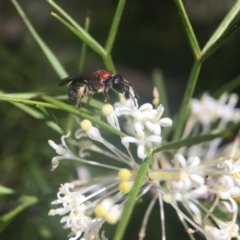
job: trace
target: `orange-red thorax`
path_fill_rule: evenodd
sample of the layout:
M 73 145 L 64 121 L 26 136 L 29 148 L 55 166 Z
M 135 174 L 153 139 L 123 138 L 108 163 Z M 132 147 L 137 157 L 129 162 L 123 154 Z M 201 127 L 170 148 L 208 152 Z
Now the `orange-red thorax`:
M 97 80 L 95 81 L 95 85 L 94 83 L 96 89 L 98 89 L 98 91 L 102 91 L 104 88 L 104 81 L 105 81 L 114 75 L 113 74 L 111 71 L 105 70 L 99 70 L 95 72 L 96 78 Z

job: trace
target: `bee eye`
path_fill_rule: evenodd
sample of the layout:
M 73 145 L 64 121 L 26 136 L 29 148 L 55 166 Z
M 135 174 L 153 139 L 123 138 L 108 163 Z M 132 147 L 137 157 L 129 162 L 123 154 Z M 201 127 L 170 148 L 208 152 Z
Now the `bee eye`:
M 122 78 L 118 75 L 115 75 L 112 80 L 112 81 L 114 85 L 118 85 L 122 82 Z
M 124 81 L 122 77 L 123 76 L 117 75 L 116 75 L 112 77 L 112 88 L 119 92 L 119 93 L 123 93 L 125 92 L 125 88 Z

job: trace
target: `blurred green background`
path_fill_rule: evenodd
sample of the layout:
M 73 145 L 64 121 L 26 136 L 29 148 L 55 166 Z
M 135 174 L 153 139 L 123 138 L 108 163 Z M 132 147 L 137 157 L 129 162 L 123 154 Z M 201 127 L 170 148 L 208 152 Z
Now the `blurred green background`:
M 71 169 L 59 166 L 55 171 L 51 172 L 51 159 L 55 154 L 46 141 L 52 139 L 59 143 L 60 135 L 48 127 L 44 121 L 40 121 L 28 115 L 10 103 L 0 101 L 0 124 L 1 128 L 0 147 L 0 184 L 15 190 L 16 194 L 10 196 L 2 196 L 0 202 L 0 215 L 4 214 L 16 207 L 20 203 L 17 199 L 21 195 L 38 196 L 39 202 L 23 211 L 6 226 L 1 231 L 0 239 L 67 239 L 68 230 L 63 230 L 58 217 L 47 217 L 51 201 L 55 199 L 60 184 L 69 181 L 72 177 Z M 126 5 L 113 49 L 112 56 L 118 72 L 131 82 L 141 97 L 140 103 L 152 100 L 152 70 L 158 68 L 162 70 L 165 80 L 168 99 L 173 113 L 178 110 L 193 61 L 193 57 L 179 16 L 174 1 L 164 0 L 145 1 L 141 0 L 128 0 Z M 52 96 L 65 94 L 65 89 L 57 86 L 59 79 L 25 25 L 10 1 L 1 0 L 0 8 L 0 90 L 8 93 L 31 92 L 43 92 Z M 78 73 L 79 58 L 82 44 L 80 40 L 48 13 L 52 8 L 46 1 L 38 0 L 18 0 L 20 4 L 39 34 L 57 56 L 69 74 Z M 222 85 L 239 75 L 240 33 L 238 32 L 204 63 L 195 95 L 198 96 L 204 91 L 214 92 Z M 79 23 L 83 26 L 87 12 L 91 18 L 90 33 L 97 41 L 104 45 L 118 1 L 108 0 L 73 0 L 69 1 L 60 0 L 56 2 Z M 231 0 L 184 0 L 184 4 L 200 44 L 202 47 L 235 1 Z M 137 239 L 137 235 L 143 214 L 148 202 L 147 197 L 144 202 L 137 205 L 125 239 Z M 182 225 L 171 220 L 175 218 L 175 212 L 168 206 L 169 213 L 166 217 L 168 239 L 186 239 Z M 149 223 L 146 240 L 152 240 L 159 239 L 160 224 L 158 205 L 154 210 Z M 84 73 L 105 68 L 101 59 L 88 47 Z M 65 126 L 68 116 L 59 111 L 53 111 L 61 126 Z M 110 237 L 114 229 L 110 227 L 105 234 Z M 95 97 L 102 101 L 102 95 Z

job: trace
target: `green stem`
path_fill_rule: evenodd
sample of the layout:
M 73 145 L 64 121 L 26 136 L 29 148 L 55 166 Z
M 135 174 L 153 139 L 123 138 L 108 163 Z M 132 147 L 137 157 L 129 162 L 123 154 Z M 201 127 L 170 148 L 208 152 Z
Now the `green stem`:
M 122 15 L 125 5 L 126 0 L 119 0 L 119 1 L 115 15 L 109 32 L 105 47 L 107 54 L 110 54 L 112 50 L 112 49 L 116 36 L 119 25 Z
M 193 65 L 188 82 L 186 88 L 183 99 L 177 119 L 176 124 L 174 128 L 175 129 L 173 139 L 176 140 L 180 139 L 181 133 L 182 133 L 185 122 L 188 112 L 190 99 L 191 99 L 196 85 L 199 74 L 201 67 L 202 63 L 196 60 Z
M 126 134 L 117 129 L 102 121 L 92 115 L 90 115 L 76 108 L 57 100 L 54 98 L 47 96 L 42 96 L 43 99 L 53 104 L 58 108 L 81 117 L 83 119 L 87 119 L 101 127 L 105 128 L 107 130 L 112 133 L 117 135 L 121 137 L 125 137 L 126 135 Z
M 81 53 L 80 57 L 79 66 L 79 71 L 82 72 L 83 70 L 86 57 L 86 54 L 87 46 L 85 42 L 83 42 L 82 45 Z M 88 15 L 85 20 L 85 24 L 84 28 L 86 32 L 89 32 L 90 21 L 90 17 Z
M 112 60 L 111 53 L 114 42 L 116 37 L 117 31 L 119 27 L 120 22 L 125 5 L 126 0 L 119 0 L 119 1 L 115 15 L 109 32 L 105 47 L 106 54 L 103 58 L 106 68 L 114 73 L 116 73 L 116 69 Z
M 111 57 L 111 55 L 105 55 L 107 56 L 103 58 L 104 64 L 105 62 L 106 69 L 107 69 L 113 72 L 114 73 L 116 73 L 116 69 Z
M 14 218 L 15 217 L 21 212 L 25 209 L 32 205 L 33 205 L 39 202 L 38 198 L 34 196 L 23 196 L 25 195 L 21 196 L 19 200 L 23 203 L 7 213 L 2 215 L 0 219 L 0 220 L 2 223 L 7 222 Z
M 114 240 L 120 240 L 122 239 L 125 232 L 126 228 L 131 216 L 136 200 L 137 196 L 139 192 L 143 182 L 146 177 L 146 175 L 152 160 L 152 150 L 147 150 L 148 154 L 148 155 L 147 159 L 143 162 L 139 170 L 136 178 L 133 185 L 132 189 L 129 194 L 128 198 L 123 210 L 121 220 L 120 218 L 120 222 L 119 222 L 115 233 Z
M 199 136 L 190 137 L 180 140 L 174 141 L 170 143 L 168 143 L 160 147 L 155 148 L 153 151 L 153 153 L 172 150 L 173 149 L 178 149 L 185 146 L 189 146 L 192 145 L 209 141 L 220 137 L 222 138 L 227 137 L 231 137 L 238 128 L 239 128 L 240 124 L 240 123 L 235 123 L 237 124 L 233 124 L 227 128 L 222 131 L 218 133 L 208 134 L 199 135 Z
M 188 37 L 189 42 L 193 52 L 195 59 L 199 59 L 201 55 L 201 51 L 199 47 L 198 43 L 191 25 L 184 7 L 182 1 L 180 0 L 175 0 L 176 5 L 179 11 L 180 16 L 182 20 L 184 27 Z
M 37 106 L 35 107 L 41 106 L 45 107 L 58 109 L 58 107 L 52 104 L 36 101 L 23 99 L 16 98 L 4 97 L 0 96 L 0 101 L 5 101 L 13 103 L 15 102 L 23 104 L 33 105 Z

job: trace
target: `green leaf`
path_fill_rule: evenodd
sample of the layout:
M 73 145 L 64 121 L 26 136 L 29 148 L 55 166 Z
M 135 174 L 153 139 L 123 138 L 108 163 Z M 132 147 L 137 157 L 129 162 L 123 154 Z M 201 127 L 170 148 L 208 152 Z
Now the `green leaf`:
M 40 113 L 40 112 L 33 108 L 29 106 L 23 104 L 17 103 L 12 103 L 17 107 L 31 116 L 37 119 L 44 119 L 44 115 Z
M 220 88 L 215 92 L 211 95 L 216 98 L 220 97 L 222 93 L 227 92 L 231 92 L 235 89 L 240 86 L 240 75 L 237 76 L 237 77 L 230 81 L 226 84 Z
M 35 204 L 39 201 L 38 200 L 35 196 L 23 196 L 19 199 L 22 203 L 22 204 L 5 214 L 0 217 L 0 233 L 4 230 L 13 219 L 21 212 L 30 206 Z
M 33 196 L 23 196 L 19 199 L 22 203 L 22 204 L 6 214 L 2 215 L 0 218 L 0 222 L 5 222 L 9 221 L 17 215 L 22 211 L 28 207 L 37 203 L 38 201 L 37 197 Z
M 205 55 L 208 50 L 222 35 L 231 23 L 232 21 L 239 12 L 240 8 L 240 0 L 237 0 L 233 7 L 231 8 L 229 12 L 225 17 L 219 26 L 215 31 L 202 50 L 202 54 Z
M 48 126 L 57 132 L 62 135 L 64 134 L 64 131 L 60 128 L 61 127 L 54 122 L 52 121 L 47 121 L 46 125 L 47 123 L 47 127 Z
M 46 108 L 43 106 L 38 105 L 38 109 L 42 112 L 48 117 L 50 116 L 50 115 Z
M 83 41 L 87 44 L 96 52 L 101 56 L 103 57 L 106 55 L 106 51 L 102 47 L 90 34 L 75 22 L 70 16 L 65 13 L 65 11 L 60 8 L 57 4 L 52 1 L 48 0 L 48 2 L 56 8 L 70 23 L 69 23 L 62 18 L 60 16 L 53 12 L 50 12 L 53 17 L 54 17 L 62 23 L 77 36 Z
M 175 0 L 176 5 L 179 11 L 180 16 L 184 26 L 185 30 L 187 34 L 188 40 L 192 49 L 195 59 L 199 59 L 201 55 L 201 51 L 193 30 L 191 25 L 184 7 L 182 1 L 180 0 Z
M 2 185 L 0 185 L 0 195 L 8 195 L 16 193 L 13 191 L 15 190 L 13 190 Z
M 218 48 L 238 31 L 240 27 L 240 19 L 238 19 L 235 23 L 228 28 L 222 35 L 221 37 L 220 37 L 210 46 L 208 48 L 202 55 L 201 61 L 204 61 L 206 59 L 218 49 Z
M 22 19 L 25 23 L 31 33 L 36 41 L 37 42 L 47 58 L 55 71 L 60 78 L 63 78 L 67 76 L 68 75 L 67 73 L 57 58 L 51 50 L 44 42 L 37 33 L 30 22 L 22 9 L 16 0 L 11 0 L 11 1 L 17 10 Z

